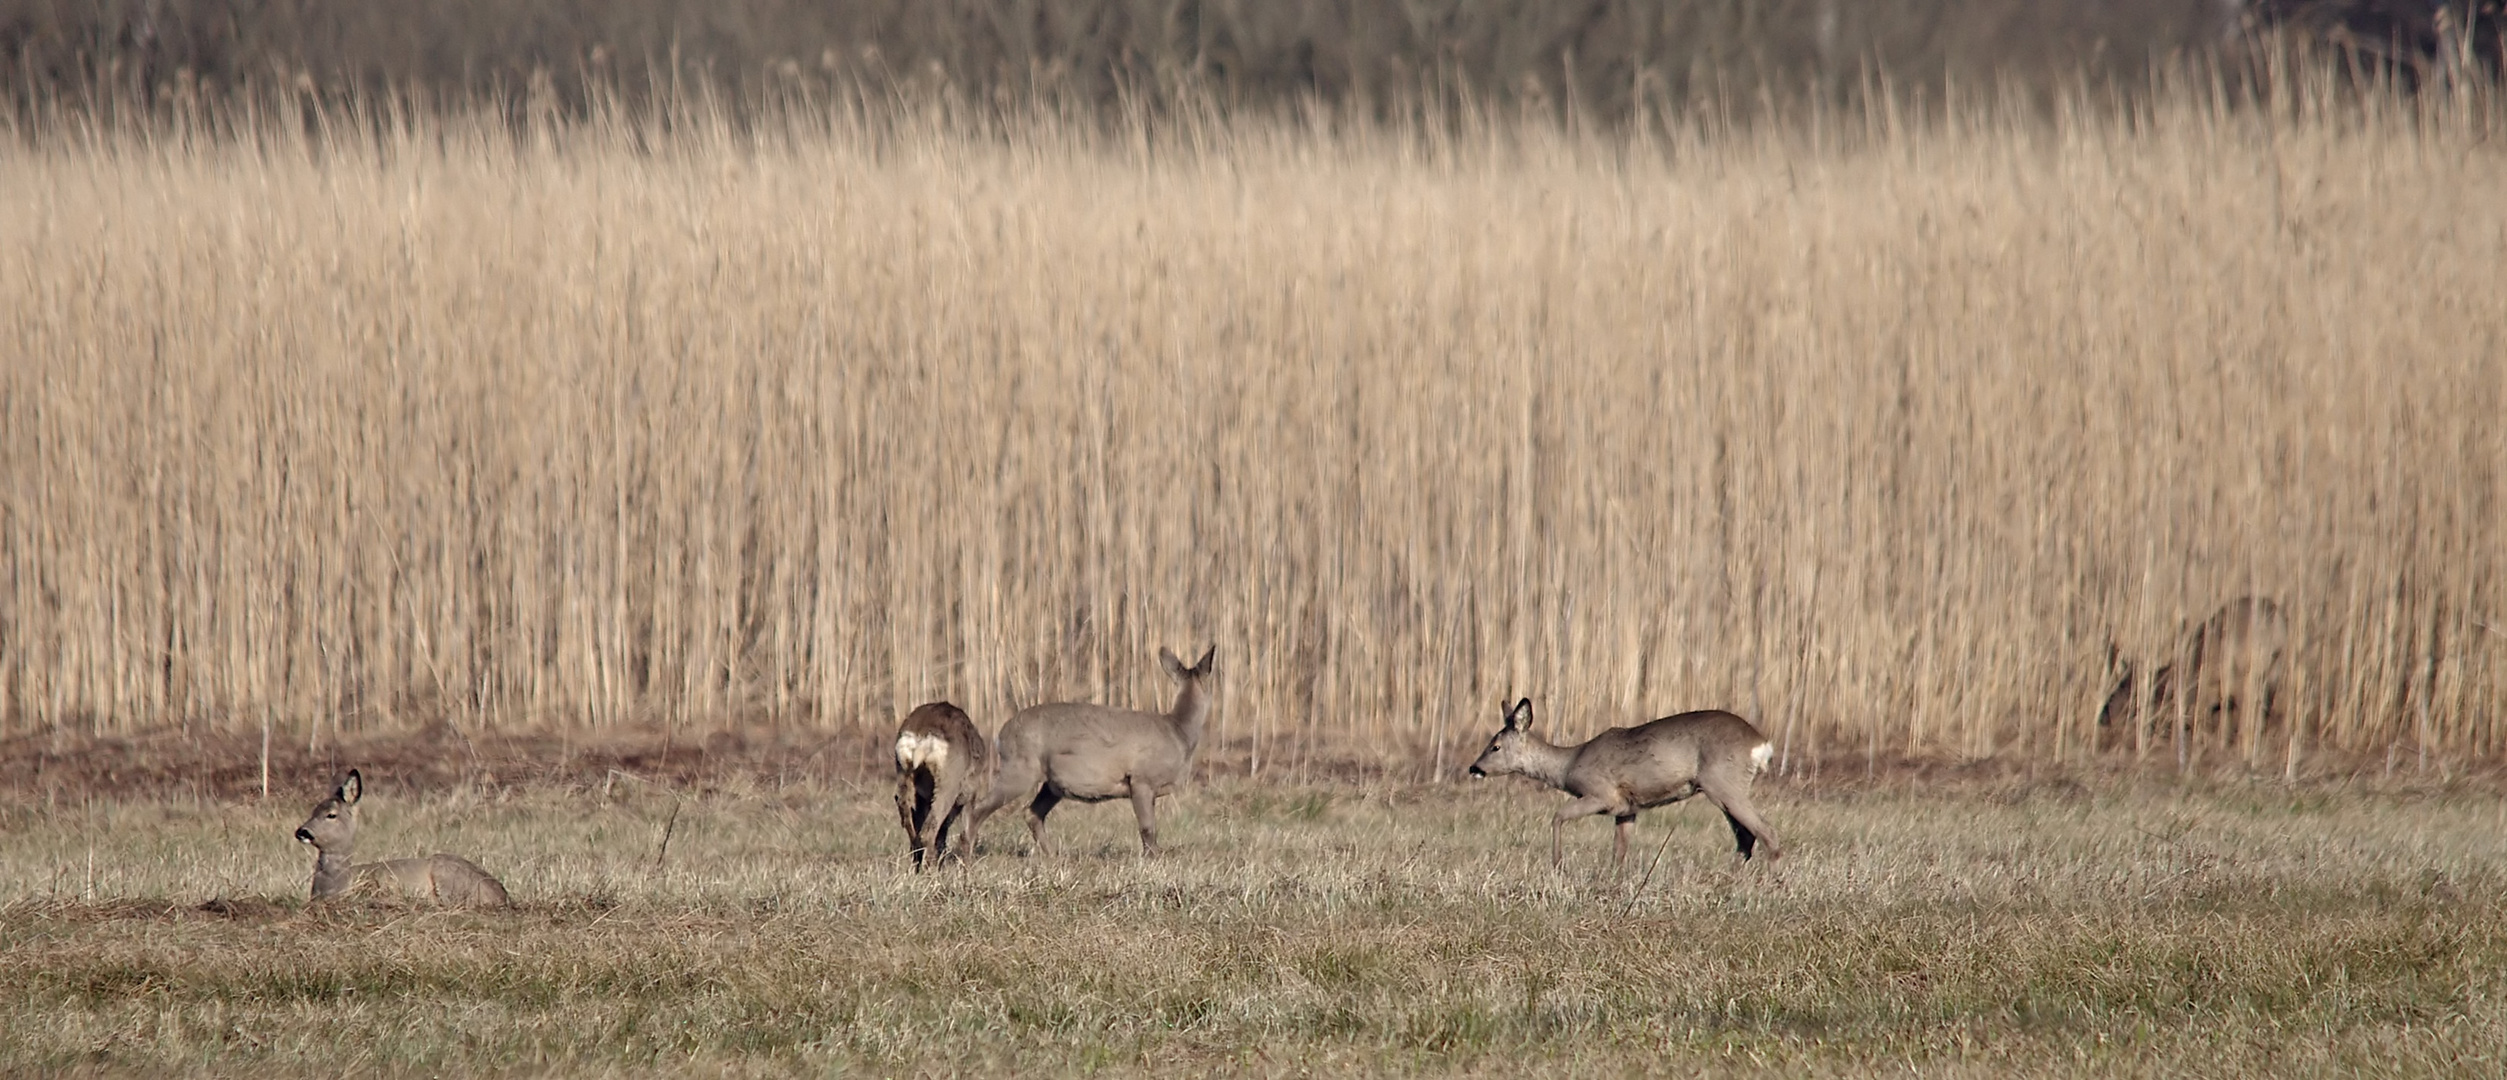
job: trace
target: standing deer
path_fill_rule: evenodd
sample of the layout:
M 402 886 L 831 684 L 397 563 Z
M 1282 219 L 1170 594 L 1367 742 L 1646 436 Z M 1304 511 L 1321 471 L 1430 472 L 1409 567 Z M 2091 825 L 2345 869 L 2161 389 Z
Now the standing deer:
M 1012 715 L 999 732 L 1000 777 L 991 795 L 974 809 L 965 837 L 970 847 L 983 822 L 1001 807 L 1025 802 L 1037 853 L 1051 855 L 1045 827 L 1048 814 L 1064 799 L 1091 803 L 1129 797 L 1135 812 L 1145 856 L 1159 853 L 1154 816 L 1156 798 L 1174 791 L 1186 777 L 1202 734 L 1210 700 L 1204 682 L 1213 673 L 1215 645 L 1189 668 L 1170 649 L 1159 650 L 1163 669 L 1181 684 L 1171 711 L 1162 715 L 1083 704 L 1060 703 L 1031 706 Z
M 2289 636 L 2287 621 L 2278 604 L 2265 598 L 2241 597 L 2228 602 L 2182 638 L 2173 662 L 2150 671 L 2146 695 L 2138 683 L 2134 663 L 2111 646 L 2110 659 L 2118 678 L 2099 714 L 2099 726 L 2129 729 L 2146 718 L 2151 725 L 2170 724 L 2181 714 L 2189 733 L 2216 732 L 2223 743 L 2254 742 L 2273 713 Z M 2181 671 L 2191 671 L 2191 678 L 2179 678 Z M 2191 694 L 2179 701 L 2180 690 Z
M 961 709 L 945 701 L 919 705 L 903 720 L 894 745 L 898 783 L 896 803 L 915 869 L 922 870 L 928 857 L 934 861 L 954 855 L 959 862 L 965 862 L 972 830 L 961 831 L 955 849 L 949 848 L 949 833 L 964 810 L 990 791 L 996 772 L 991 744 Z
M 1576 818 L 1607 812 L 1617 820 L 1613 869 L 1624 866 L 1631 826 L 1641 810 L 1703 794 L 1723 811 L 1736 837 L 1738 857 L 1747 861 L 1762 842 L 1769 862 L 1782 857 L 1777 840 L 1748 798 L 1755 776 L 1772 759 L 1773 744 L 1747 720 L 1725 711 L 1694 711 L 1663 718 L 1632 728 L 1612 728 L 1577 746 L 1554 746 L 1532 732 L 1532 709 L 1527 697 L 1508 711 L 1502 727 L 1468 771 L 1475 777 L 1514 774 L 1530 777 L 1575 796 L 1553 819 L 1553 866 L 1563 862 L 1563 825 Z
M 351 769 L 329 798 L 316 805 L 308 819 L 294 833 L 295 839 L 318 850 L 312 885 L 312 900 L 321 901 L 357 891 L 380 891 L 461 907 L 505 907 L 511 902 L 501 882 L 468 860 L 449 854 L 353 865 L 352 860 L 362 783 L 360 772 Z

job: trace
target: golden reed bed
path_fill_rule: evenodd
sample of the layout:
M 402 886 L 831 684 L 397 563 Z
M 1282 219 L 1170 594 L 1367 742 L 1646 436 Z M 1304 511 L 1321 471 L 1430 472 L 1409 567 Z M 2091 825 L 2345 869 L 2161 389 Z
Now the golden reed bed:
M 1774 738 L 1778 770 L 1815 775 L 1900 755 L 2090 757 L 2300 773 L 2332 760 L 2446 768 L 2507 746 L 2501 471 L 2507 464 L 2507 163 L 2488 96 L 2403 103 L 2312 89 L 2238 109 L 2191 83 L 2139 105 L 1862 116 L 1740 134 L 1612 137 L 1484 118 L 1425 133 L 1316 121 L 1202 120 L 1103 135 L 1051 120 L 972 123 L 923 109 L 796 111 L 743 126 L 694 109 L 673 129 L 603 119 L 510 131 L 467 115 L 225 117 L 200 130 L 19 132 L 0 169 L 0 731 L 123 732 L 176 721 L 259 728 L 302 743 L 444 717 L 459 725 L 889 726 L 917 701 L 957 700 L 985 727 L 1040 699 L 1152 704 L 1159 642 L 1217 641 L 1229 655 L 1211 734 L 1255 774 L 1328 751 L 1448 775 L 1517 695 L 1533 696 L 1564 738 L 1694 707 L 1733 708 Z M 2274 599 L 2290 622 L 2283 705 L 2265 724 L 2097 725 L 2120 657 L 2154 667 L 2210 612 L 2239 595 Z

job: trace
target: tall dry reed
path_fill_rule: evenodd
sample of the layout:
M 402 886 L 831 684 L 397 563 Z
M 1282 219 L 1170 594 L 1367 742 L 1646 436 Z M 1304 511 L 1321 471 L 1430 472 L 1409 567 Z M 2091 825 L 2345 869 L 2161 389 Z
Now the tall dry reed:
M 445 115 L 222 119 L 219 130 L 20 134 L 0 166 L 0 723 L 8 732 L 122 731 L 163 722 L 265 724 L 295 739 L 443 716 L 461 724 L 886 724 L 918 700 L 950 697 L 991 726 L 1017 705 L 1058 697 L 1157 704 L 1156 646 L 1220 646 L 1215 760 L 1263 774 L 1349 756 L 1442 773 L 1518 693 L 1569 734 L 1709 705 L 1760 717 L 1792 770 L 1851 770 L 1897 754 L 2139 758 L 2299 771 L 2330 754 L 2443 764 L 2507 750 L 2501 470 L 2507 459 L 2507 160 L 2486 98 L 2405 104 L 2319 94 L 2236 110 L 2193 85 L 2130 108 L 1968 109 L 1918 124 L 1887 113 L 1745 136 L 1617 141 L 1492 120 L 1410 132 L 1211 119 L 1124 140 L 1054 123 L 964 126 L 913 108 L 799 110 L 773 123 L 504 127 Z M 2149 657 L 2227 597 L 2276 596 L 2295 625 L 2287 716 L 2256 737 L 2211 746 L 2095 727 L 2111 646 Z

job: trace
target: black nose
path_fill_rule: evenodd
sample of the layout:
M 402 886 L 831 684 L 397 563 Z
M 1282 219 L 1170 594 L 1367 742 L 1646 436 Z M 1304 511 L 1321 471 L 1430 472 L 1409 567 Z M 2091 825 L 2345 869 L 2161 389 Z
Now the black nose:
M 300 842 L 309 844 L 313 843 L 314 838 L 310 832 L 302 827 L 295 831 L 295 839 Z
M 1485 778 L 1486 773 L 1476 764 L 1468 769 L 1469 774 L 1475 777 Z

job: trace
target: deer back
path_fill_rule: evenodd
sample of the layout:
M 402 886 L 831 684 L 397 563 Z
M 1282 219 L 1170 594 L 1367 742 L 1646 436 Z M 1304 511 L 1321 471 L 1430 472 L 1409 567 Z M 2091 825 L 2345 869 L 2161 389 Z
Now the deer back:
M 1163 792 L 1182 778 L 1194 748 L 1170 716 L 1081 704 L 1051 704 L 1032 707 L 1016 714 L 1002 732 L 1003 756 L 1019 755 L 1043 767 L 1051 782 L 1070 796 L 1086 799 L 1124 794 L 1135 779 Z
M 1186 778 L 1210 708 L 1206 680 L 1214 672 L 1215 644 L 1189 667 L 1167 649 L 1160 649 L 1161 665 L 1181 684 L 1169 713 L 1157 714 L 1090 704 L 1056 703 L 1020 709 L 1004 726 L 999 739 L 1004 772 L 1036 770 L 1065 796 L 1092 801 L 1128 795 L 1136 782 L 1164 795 Z
M 1768 741 L 1749 721 L 1729 712 L 1711 710 L 1677 714 L 1635 727 L 1605 731 L 1579 748 L 1566 774 L 1568 790 L 1598 792 L 1610 788 L 1632 805 L 1649 806 L 1682 798 L 1696 791 L 1703 772 L 1723 769 L 1746 781 L 1765 763 Z
M 2235 697 L 2248 683 L 2266 683 L 2275 675 L 2286 650 L 2289 634 L 2287 621 L 2276 602 L 2247 596 L 2226 604 L 2197 630 L 2187 652 L 2204 694 Z
M 976 787 L 988 786 L 995 769 L 994 754 L 989 741 L 962 710 L 947 702 L 933 702 L 918 707 L 902 722 L 895 744 L 896 764 L 901 774 L 911 774 L 919 770 L 928 772 L 936 786 L 955 791 L 971 781 Z

